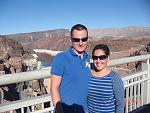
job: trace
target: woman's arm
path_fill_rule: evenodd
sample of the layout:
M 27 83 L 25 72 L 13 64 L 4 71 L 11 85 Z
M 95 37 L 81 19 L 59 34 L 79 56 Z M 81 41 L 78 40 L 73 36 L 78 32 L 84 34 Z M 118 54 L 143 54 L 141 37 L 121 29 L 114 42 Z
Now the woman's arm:
M 116 73 L 112 78 L 113 84 L 113 89 L 115 98 L 116 112 L 114 113 L 124 113 L 124 85 L 122 80 L 119 74 Z

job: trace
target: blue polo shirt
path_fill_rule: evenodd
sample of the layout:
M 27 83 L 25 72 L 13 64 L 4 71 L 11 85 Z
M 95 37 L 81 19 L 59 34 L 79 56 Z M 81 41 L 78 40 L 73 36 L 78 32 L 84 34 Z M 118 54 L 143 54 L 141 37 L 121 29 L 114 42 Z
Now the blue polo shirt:
M 83 107 L 84 111 L 87 111 L 87 106 L 86 102 L 87 98 L 87 94 L 88 84 L 90 76 L 90 59 L 86 52 L 84 52 L 83 57 L 83 59 L 82 59 L 73 51 L 71 47 L 67 49 L 67 50 L 56 55 L 52 63 L 51 74 L 52 74 L 63 77 L 62 78 L 62 79 L 60 87 L 60 94 L 62 103 L 63 103 L 68 106 L 78 106 Z

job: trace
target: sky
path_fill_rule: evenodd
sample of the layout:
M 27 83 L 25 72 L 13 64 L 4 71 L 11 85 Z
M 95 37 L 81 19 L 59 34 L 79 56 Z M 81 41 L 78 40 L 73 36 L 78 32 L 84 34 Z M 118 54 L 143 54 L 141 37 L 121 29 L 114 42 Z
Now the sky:
M 141 26 L 150 27 L 150 0 L 0 0 L 0 35 L 4 35 L 22 33 L 26 33 L 33 32 L 50 30 L 57 29 L 69 29 L 75 24 L 80 23 L 84 25 L 89 29 L 104 28 L 118 28 L 130 26 Z

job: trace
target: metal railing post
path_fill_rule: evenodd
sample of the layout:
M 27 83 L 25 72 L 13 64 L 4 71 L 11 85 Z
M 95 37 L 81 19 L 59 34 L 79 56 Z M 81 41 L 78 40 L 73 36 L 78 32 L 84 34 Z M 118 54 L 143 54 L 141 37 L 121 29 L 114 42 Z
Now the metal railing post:
M 148 70 L 148 75 L 147 88 L 147 104 L 150 103 L 150 59 L 147 59 L 147 64 L 148 68 L 147 66 Z

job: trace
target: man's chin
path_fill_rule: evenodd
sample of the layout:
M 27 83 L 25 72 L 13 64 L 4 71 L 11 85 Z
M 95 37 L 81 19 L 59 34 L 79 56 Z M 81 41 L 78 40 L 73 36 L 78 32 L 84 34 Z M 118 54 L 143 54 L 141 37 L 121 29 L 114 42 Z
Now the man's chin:
M 80 48 L 82 49 L 78 49 L 77 48 L 78 52 L 83 53 L 85 50 L 85 48 Z
M 77 52 L 81 54 L 82 53 L 86 50 L 84 49 L 80 49 L 79 51 L 79 48 Z
M 80 54 L 81 54 L 85 51 L 76 51 Z

